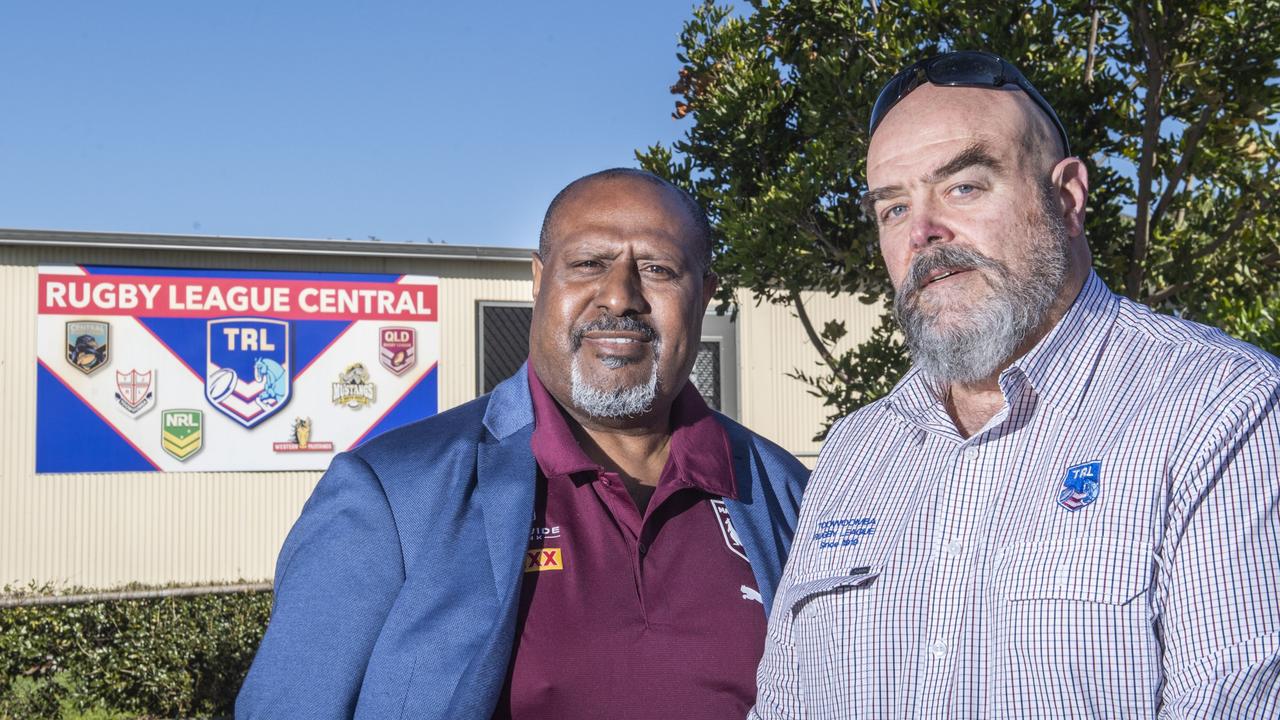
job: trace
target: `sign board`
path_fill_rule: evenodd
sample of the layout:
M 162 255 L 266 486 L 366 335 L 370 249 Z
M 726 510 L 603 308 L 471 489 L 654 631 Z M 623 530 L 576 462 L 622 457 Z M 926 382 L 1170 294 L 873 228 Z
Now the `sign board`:
M 168 269 L 91 266 L 41 266 L 38 285 L 36 471 L 40 473 L 155 471 L 260 471 L 325 469 L 333 455 L 386 430 L 436 413 L 439 340 L 436 278 L 417 276 Z

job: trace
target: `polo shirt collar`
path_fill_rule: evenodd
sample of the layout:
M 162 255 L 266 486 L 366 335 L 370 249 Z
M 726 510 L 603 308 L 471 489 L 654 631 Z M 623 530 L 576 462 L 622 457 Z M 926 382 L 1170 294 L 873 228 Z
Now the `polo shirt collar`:
M 732 454 L 728 435 L 691 382 L 687 382 L 673 403 L 670 418 L 671 436 L 667 467 L 663 473 L 664 480 L 670 476 L 669 468 L 676 471 L 673 477 L 685 485 L 697 488 L 716 496 L 737 499 L 737 487 L 734 476 Z M 582 449 L 569 426 L 569 420 L 557 402 L 544 387 L 530 363 L 528 373 L 535 425 L 531 441 L 531 448 L 538 466 L 546 478 L 568 477 L 580 472 L 603 473 L 605 469 L 590 459 Z
M 1086 391 L 1119 309 L 1119 299 L 1091 269 L 1084 285 L 1067 312 L 1044 338 L 1002 372 L 999 381 L 1007 399 L 1014 377 L 1021 375 L 1041 399 L 1051 406 L 1072 415 L 1081 395 Z M 954 424 L 946 412 L 943 401 L 945 388 L 913 365 L 886 398 L 892 408 L 912 424 L 940 432 L 954 432 Z

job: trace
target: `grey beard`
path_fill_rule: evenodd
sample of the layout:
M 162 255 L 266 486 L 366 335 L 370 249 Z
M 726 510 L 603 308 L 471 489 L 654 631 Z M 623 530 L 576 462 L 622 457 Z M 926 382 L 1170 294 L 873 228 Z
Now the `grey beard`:
M 573 406 L 593 418 L 612 419 L 641 416 L 652 410 L 658 382 L 657 349 L 655 344 L 655 359 L 649 379 L 643 384 L 611 390 L 590 385 L 582 375 L 580 356 L 575 354 L 571 370 L 571 395 Z
M 1068 239 L 1060 218 L 1048 213 L 1040 246 L 1046 249 L 1031 260 L 1024 276 L 1019 276 L 1003 264 L 967 248 L 943 245 L 918 258 L 911 268 L 894 303 L 895 313 L 903 330 L 912 359 L 928 375 L 942 383 L 972 383 L 992 376 L 1012 358 L 1024 341 L 1042 325 L 1066 280 L 1068 269 Z M 945 323 L 922 310 L 917 300 L 921 280 L 931 271 L 940 267 L 975 268 L 992 285 L 990 298 L 969 309 L 967 315 Z
M 570 341 L 573 357 L 571 368 L 571 401 L 578 410 L 594 418 L 611 419 L 642 416 L 652 410 L 659 379 L 658 369 L 661 352 L 661 342 L 653 328 L 647 324 L 629 317 L 606 316 L 571 331 Z M 582 373 L 580 351 L 583 337 L 587 331 L 620 330 L 644 333 L 651 343 L 652 353 L 652 371 L 647 381 L 639 385 L 611 389 L 590 385 Z M 604 365 L 612 369 L 620 368 L 628 364 L 627 359 L 607 357 L 601 360 Z

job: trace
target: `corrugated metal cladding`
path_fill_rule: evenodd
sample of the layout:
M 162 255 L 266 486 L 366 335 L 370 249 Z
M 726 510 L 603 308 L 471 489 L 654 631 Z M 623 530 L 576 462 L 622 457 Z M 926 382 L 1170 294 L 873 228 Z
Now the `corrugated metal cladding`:
M 0 410 L 0 584 L 52 583 L 59 586 L 112 587 L 132 582 L 149 584 L 257 581 L 271 578 L 278 549 L 319 477 L 317 472 L 221 473 L 138 473 L 34 475 L 36 397 L 34 379 L 38 265 L 46 264 L 91 264 L 167 267 L 421 274 L 440 277 L 440 410 L 471 400 L 478 393 L 478 312 L 483 303 L 527 303 L 531 298 L 530 270 L 527 263 L 469 258 L 441 259 L 267 252 L 6 245 L 0 240 L 0 375 L 5 401 Z M 801 383 L 784 375 L 794 368 L 815 369 L 818 357 L 787 307 L 759 306 L 744 297 L 738 323 L 740 420 L 812 463 L 818 445 L 810 440 L 826 413 Z M 812 297 L 807 306 L 815 324 L 839 316 L 849 321 L 852 342 L 858 342 L 872 328 L 877 314 L 851 298 Z

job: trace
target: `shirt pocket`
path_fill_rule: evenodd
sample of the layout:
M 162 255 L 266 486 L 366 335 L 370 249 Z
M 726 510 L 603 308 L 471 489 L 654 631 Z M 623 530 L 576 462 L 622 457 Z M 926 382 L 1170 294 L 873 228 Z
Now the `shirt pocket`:
M 844 695 L 868 684 L 858 681 L 863 668 L 855 659 L 867 656 L 878 633 L 874 631 L 869 617 L 875 596 L 879 594 L 877 583 L 881 570 L 879 566 L 859 566 L 849 571 L 824 574 L 809 574 L 801 578 L 785 592 L 780 620 L 790 623 L 791 635 L 797 659 L 798 679 L 804 694 L 815 697 Z M 832 674 L 832 667 L 848 668 Z
M 1008 548 L 996 559 L 994 593 L 988 597 L 993 616 L 990 641 L 995 681 L 992 699 L 998 717 L 1017 717 L 1036 708 L 1064 706 L 1070 716 L 1088 716 L 1101 707 L 1118 717 L 1151 714 L 1160 677 L 1160 658 L 1148 602 L 1154 559 L 1148 544 L 1119 538 L 1105 537 L 1034 542 Z

